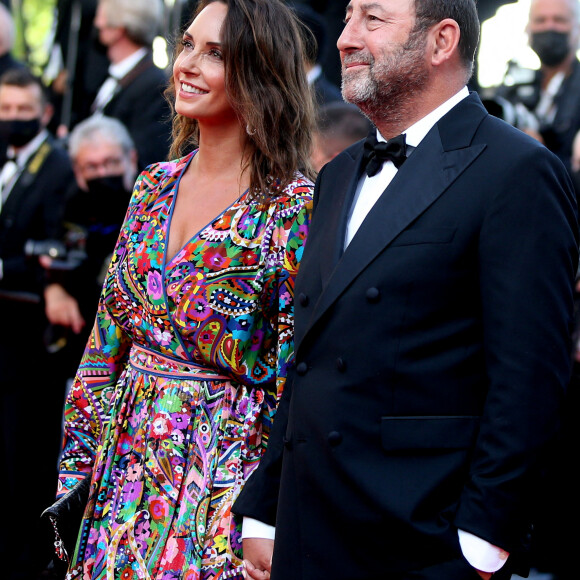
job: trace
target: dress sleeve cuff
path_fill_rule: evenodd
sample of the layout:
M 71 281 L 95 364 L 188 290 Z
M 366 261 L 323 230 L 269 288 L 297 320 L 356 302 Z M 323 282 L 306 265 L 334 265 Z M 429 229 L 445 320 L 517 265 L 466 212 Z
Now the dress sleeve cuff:
M 274 540 L 275 536 L 275 527 L 264 523 L 258 520 L 248 517 L 244 517 L 242 527 L 242 539 L 253 538 L 258 538 Z
M 459 541 L 463 555 L 470 565 L 480 571 L 493 573 L 500 569 L 505 563 L 509 555 L 506 551 L 468 532 L 458 529 Z

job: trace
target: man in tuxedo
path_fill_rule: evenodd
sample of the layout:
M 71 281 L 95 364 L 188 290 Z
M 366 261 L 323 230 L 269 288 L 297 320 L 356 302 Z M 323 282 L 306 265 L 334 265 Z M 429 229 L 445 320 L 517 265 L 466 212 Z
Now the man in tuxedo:
M 546 449 L 558 430 L 561 400 L 569 377 L 573 279 L 578 262 L 577 210 L 571 183 L 562 163 L 537 141 L 486 113 L 477 95 L 467 92 L 479 31 L 475 0 L 351 0 L 347 8 L 345 28 L 338 42 L 343 68 L 343 96 L 362 110 L 378 128 L 321 169 L 316 186 L 313 220 L 296 284 L 295 341 L 296 373 L 283 394 L 265 455 L 233 507 L 243 517 L 246 568 L 249 578 L 280 580 L 447 579 L 508 578 L 525 567 L 525 553 Z
M 0 304 L 1 320 L 0 343 L 0 459 L 3 469 L 1 496 L 9 499 L 5 507 L 10 525 L 0 531 L 0 549 L 5 566 L 2 576 L 10 580 L 35 578 L 51 558 L 50 537 L 41 536 L 39 514 L 53 501 L 54 491 L 53 484 L 59 447 L 61 410 L 64 399 L 64 378 L 61 382 L 45 347 L 43 338 L 47 323 L 42 306 L 43 274 L 36 253 L 48 239 L 57 237 L 65 192 L 75 180 L 67 153 L 54 142 L 46 129 L 52 110 L 41 82 L 26 69 L 13 69 L 0 76 L 0 132 L 8 142 L 8 159 L 0 170 Z
M 139 167 L 143 168 L 151 163 L 166 159 L 169 150 L 171 129 L 170 110 L 163 94 L 167 84 L 167 75 L 153 63 L 151 46 L 163 19 L 163 2 L 159 0 L 99 0 L 94 23 L 99 35 L 99 40 L 106 48 L 111 64 L 108 77 L 98 91 L 93 107 L 94 114 L 103 114 L 120 120 L 127 128 L 137 148 Z

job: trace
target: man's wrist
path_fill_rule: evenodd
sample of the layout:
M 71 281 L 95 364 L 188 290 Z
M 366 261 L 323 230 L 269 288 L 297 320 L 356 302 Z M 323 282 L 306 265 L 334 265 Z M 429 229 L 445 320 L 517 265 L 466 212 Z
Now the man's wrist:
M 505 563 L 510 554 L 499 547 L 494 545 L 479 537 L 463 530 L 458 530 L 459 542 L 463 555 L 470 565 L 480 572 L 489 573 L 493 573 L 499 570 Z
M 274 540 L 275 538 L 275 527 L 250 517 L 244 517 L 242 527 L 242 539 L 254 538 L 258 538 Z

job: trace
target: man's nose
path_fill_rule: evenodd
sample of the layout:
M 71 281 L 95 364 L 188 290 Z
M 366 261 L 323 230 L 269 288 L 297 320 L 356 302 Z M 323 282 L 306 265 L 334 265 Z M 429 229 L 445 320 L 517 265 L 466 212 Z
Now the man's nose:
M 361 45 L 360 37 L 358 33 L 358 25 L 354 17 L 351 17 L 345 25 L 341 34 L 337 42 L 337 48 L 342 53 L 360 49 Z

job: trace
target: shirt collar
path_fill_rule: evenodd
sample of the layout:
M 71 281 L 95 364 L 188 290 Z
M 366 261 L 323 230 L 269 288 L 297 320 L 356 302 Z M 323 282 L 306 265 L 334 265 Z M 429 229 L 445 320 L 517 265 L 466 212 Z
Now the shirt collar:
M 406 136 L 406 141 L 407 145 L 416 148 L 431 129 L 442 117 L 461 101 L 469 95 L 468 87 L 464 87 L 449 99 L 404 131 L 403 132 Z M 377 129 L 377 137 L 379 141 L 386 141 Z
M 320 76 L 322 73 L 322 68 L 319 64 L 315 64 L 307 73 L 307 79 L 308 85 L 312 85 Z
M 7 151 L 7 155 L 10 157 L 14 157 L 17 164 L 20 167 L 24 166 L 28 160 L 48 137 L 48 131 L 44 129 L 28 143 L 16 152 L 13 146 L 8 146 Z
M 121 61 L 110 65 L 108 71 L 110 76 L 118 80 L 119 80 L 126 76 L 147 53 L 147 49 L 143 47 Z

